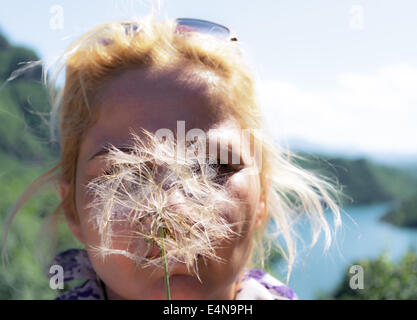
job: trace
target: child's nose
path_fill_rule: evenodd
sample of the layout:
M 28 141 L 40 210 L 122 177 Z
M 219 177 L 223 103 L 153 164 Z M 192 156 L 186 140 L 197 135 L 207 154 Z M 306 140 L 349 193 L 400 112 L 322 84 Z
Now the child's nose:
M 185 198 L 183 193 L 178 190 L 175 190 L 171 192 L 167 191 L 169 192 L 167 204 L 171 209 L 177 211 L 185 207 Z

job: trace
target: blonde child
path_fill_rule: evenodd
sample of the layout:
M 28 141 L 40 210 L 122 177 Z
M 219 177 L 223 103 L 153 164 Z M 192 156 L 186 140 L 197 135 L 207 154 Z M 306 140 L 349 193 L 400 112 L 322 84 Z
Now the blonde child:
M 293 299 L 298 298 L 290 288 L 261 269 L 250 269 L 254 265 L 262 265 L 269 251 L 270 238 L 265 234 L 274 226 L 273 240 L 287 261 L 291 272 L 296 253 L 294 224 L 301 215 L 306 215 L 312 226 L 314 243 L 323 230 L 329 245 L 331 236 L 330 229 L 323 213 L 327 206 L 334 214 L 336 226 L 340 224 L 339 209 L 333 197 L 338 193 L 331 184 L 298 167 L 291 162 L 290 154 L 279 149 L 264 130 L 253 77 L 242 57 L 238 42 L 226 27 L 206 21 L 191 19 L 157 21 L 153 16 L 144 19 L 104 24 L 84 35 L 72 44 L 61 57 L 62 68 L 65 72 L 65 83 L 54 101 L 54 113 L 59 119 L 58 127 L 61 155 L 59 164 L 34 182 L 24 193 L 12 213 L 12 218 L 30 195 L 42 184 L 56 182 L 60 188 L 61 202 L 53 214 L 64 214 L 71 233 L 85 246 L 85 250 L 71 249 L 57 255 L 53 264 L 62 266 L 66 281 L 78 278 L 85 279 L 84 283 L 61 295 L 59 299 L 226 299 Z

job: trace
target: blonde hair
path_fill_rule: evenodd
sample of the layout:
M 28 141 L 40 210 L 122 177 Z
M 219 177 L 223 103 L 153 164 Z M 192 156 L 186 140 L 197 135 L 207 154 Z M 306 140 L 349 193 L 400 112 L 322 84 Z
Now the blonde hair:
M 8 229 L 13 218 L 26 202 L 38 191 L 40 186 L 64 181 L 70 184 L 69 191 L 56 208 L 53 214 L 59 214 L 64 207 L 75 213 L 75 173 L 80 144 L 86 131 L 96 121 L 97 113 L 92 107 L 96 93 L 101 86 L 123 69 L 138 68 L 148 68 L 154 70 L 162 70 L 181 65 L 188 66 L 197 70 L 213 71 L 221 80 L 212 85 L 216 98 L 221 105 L 221 112 L 234 117 L 242 128 L 258 129 L 253 137 L 262 145 L 262 164 L 260 173 L 261 192 L 265 200 L 267 216 L 261 229 L 257 232 L 253 244 L 254 253 L 250 260 L 258 259 L 262 264 L 269 251 L 270 245 L 274 241 L 283 257 L 288 261 L 289 275 L 296 256 L 296 232 L 293 226 L 300 216 L 306 215 L 311 224 L 313 237 L 312 246 L 316 243 L 321 232 L 325 233 L 326 249 L 331 244 L 331 229 L 323 213 L 328 207 L 333 213 L 336 228 L 341 224 L 339 208 L 336 199 L 340 192 L 324 178 L 320 177 L 297 166 L 291 159 L 300 157 L 278 147 L 264 129 L 260 106 L 256 97 L 254 77 L 243 59 L 238 43 L 225 41 L 201 34 L 176 34 L 174 20 L 157 21 L 155 17 L 151 16 L 140 20 L 131 20 L 140 28 L 136 31 L 128 26 L 134 25 L 114 22 L 101 25 L 80 37 L 61 56 L 52 79 L 51 93 L 52 105 L 51 119 L 59 118 L 58 129 L 61 152 L 60 162 L 53 168 L 35 180 L 23 193 L 12 210 L 7 225 Z M 65 86 L 57 91 L 57 77 L 65 69 Z M 276 228 L 271 239 L 265 231 L 267 224 L 272 221 Z M 283 243 L 277 241 L 277 236 L 281 236 Z

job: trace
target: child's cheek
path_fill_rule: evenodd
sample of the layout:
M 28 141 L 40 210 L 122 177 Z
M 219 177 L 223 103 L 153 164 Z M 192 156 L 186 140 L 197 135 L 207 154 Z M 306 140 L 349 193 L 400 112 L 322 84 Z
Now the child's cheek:
M 242 225 L 246 225 L 251 223 L 253 219 L 255 207 L 260 195 L 260 189 L 259 178 L 257 174 L 250 168 L 244 168 L 238 172 L 233 175 L 229 180 L 226 186 L 229 192 L 231 192 L 232 196 L 237 198 L 239 202 L 238 206 L 231 210 L 233 222 L 247 222 Z
M 139 228 L 132 210 L 122 206 L 115 206 L 109 217 L 108 228 L 103 229 L 105 234 L 112 235 L 111 238 L 112 242 L 111 249 L 126 250 L 132 253 L 142 255 L 146 255 L 150 247 L 141 234 L 146 234 L 150 232 L 149 228 L 150 224 L 149 218 L 141 221 Z M 93 200 L 91 196 L 86 196 L 83 209 L 83 227 L 90 245 L 96 246 L 101 244 L 103 235 L 100 231 L 99 224 L 103 224 L 103 211 L 90 208 L 89 205 Z

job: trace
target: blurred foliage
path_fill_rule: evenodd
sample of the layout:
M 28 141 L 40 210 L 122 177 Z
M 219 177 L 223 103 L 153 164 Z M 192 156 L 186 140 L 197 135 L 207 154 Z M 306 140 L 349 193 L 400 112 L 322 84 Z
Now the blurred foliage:
M 4 51 L 4 50 L 8 49 L 10 45 L 8 41 L 5 36 L 0 33 L 0 50 Z
M 0 38 L 0 79 L 3 81 L 11 76 L 14 71 L 20 68 L 29 62 L 38 61 L 39 59 L 34 51 L 23 47 L 10 46 L 7 41 L 5 41 Z M 32 68 L 23 74 L 18 78 L 28 80 L 36 80 L 41 81 L 42 71 L 41 67 L 35 67 L 37 68 Z
M 31 161 L 43 161 L 52 157 L 56 157 L 59 155 L 57 144 L 50 143 L 49 134 L 49 114 L 50 106 L 47 92 L 41 82 L 42 76 L 42 67 L 39 65 L 35 65 L 9 81 L 8 80 L 18 68 L 24 67 L 26 63 L 39 60 L 36 54 L 31 50 L 21 47 L 17 47 L 11 46 L 3 36 L 0 39 L 0 133 L 2 138 L 0 142 L 0 150 L 10 154 L 16 155 L 18 158 Z
M 50 247 L 51 239 L 47 230 L 47 223 L 45 217 L 50 215 L 59 201 L 57 195 L 50 191 L 35 197 L 26 204 L 16 217 L 9 232 L 7 247 L 9 263 L 3 266 L 0 275 L 0 299 L 52 299 L 56 293 L 49 288 L 49 282 L 45 268 L 52 257 L 54 247 Z M 29 165 L 11 156 L 0 153 L 1 170 L 0 185 L 0 191 L 2 195 L 0 199 L 0 229 L 4 232 L 6 215 L 22 191 L 38 176 L 45 171 L 42 167 Z M 63 223 L 58 228 L 59 239 L 57 252 L 63 248 L 78 246 Z
M 404 300 L 413 299 L 417 299 L 417 253 L 413 250 L 409 250 L 398 263 L 390 262 L 385 252 L 375 260 L 363 260 L 352 263 L 352 265 L 358 265 L 362 266 L 364 273 L 363 279 L 364 281 L 364 289 L 351 289 L 349 283 L 352 276 L 349 272 L 349 267 L 346 269 L 345 276 L 333 292 L 327 295 L 323 293 L 319 293 L 319 299 L 332 299 L 355 300 L 378 300 L 399 299 Z
M 47 142 L 47 134 L 48 126 L 44 124 L 42 129 L 40 117 L 28 112 L 26 114 L 22 109 L 25 105 L 21 98 L 26 94 L 30 97 L 34 97 L 33 92 L 45 92 L 40 85 L 28 84 L 26 85 L 20 81 L 16 84 L 10 84 L 0 91 L 0 133 L 1 137 L 0 144 L 0 151 L 14 156 L 20 160 L 33 163 L 37 162 L 39 163 L 52 158 L 51 148 Z M 43 96 L 43 103 L 40 102 L 35 105 L 48 105 L 46 96 Z M 35 98 L 41 100 L 41 95 L 38 94 Z
M 392 209 L 383 216 L 382 216 L 381 220 L 391 223 L 398 226 L 404 227 L 417 228 L 417 191 L 413 196 L 401 202 L 397 207 Z
M 6 217 L 25 188 L 34 180 L 57 163 L 58 148 L 49 142 L 49 130 L 47 114 L 50 108 L 47 92 L 40 82 L 42 71 L 39 67 L 32 68 L 22 74 L 11 81 L 5 82 L 17 68 L 21 67 L 21 62 L 35 61 L 39 59 L 33 51 L 25 48 L 12 46 L 3 35 L 0 36 L 0 172 L 0 228 L 2 237 L 5 231 Z M 1 266 L 0 277 L 0 299 L 53 299 L 57 293 L 50 289 L 47 268 L 52 257 L 54 249 L 46 218 L 51 215 L 59 201 L 58 196 L 50 190 L 41 193 L 29 201 L 18 213 L 10 229 L 6 245 L 9 263 Z M 57 227 L 58 239 L 56 252 L 69 247 L 79 246 L 70 234 L 63 223 Z

